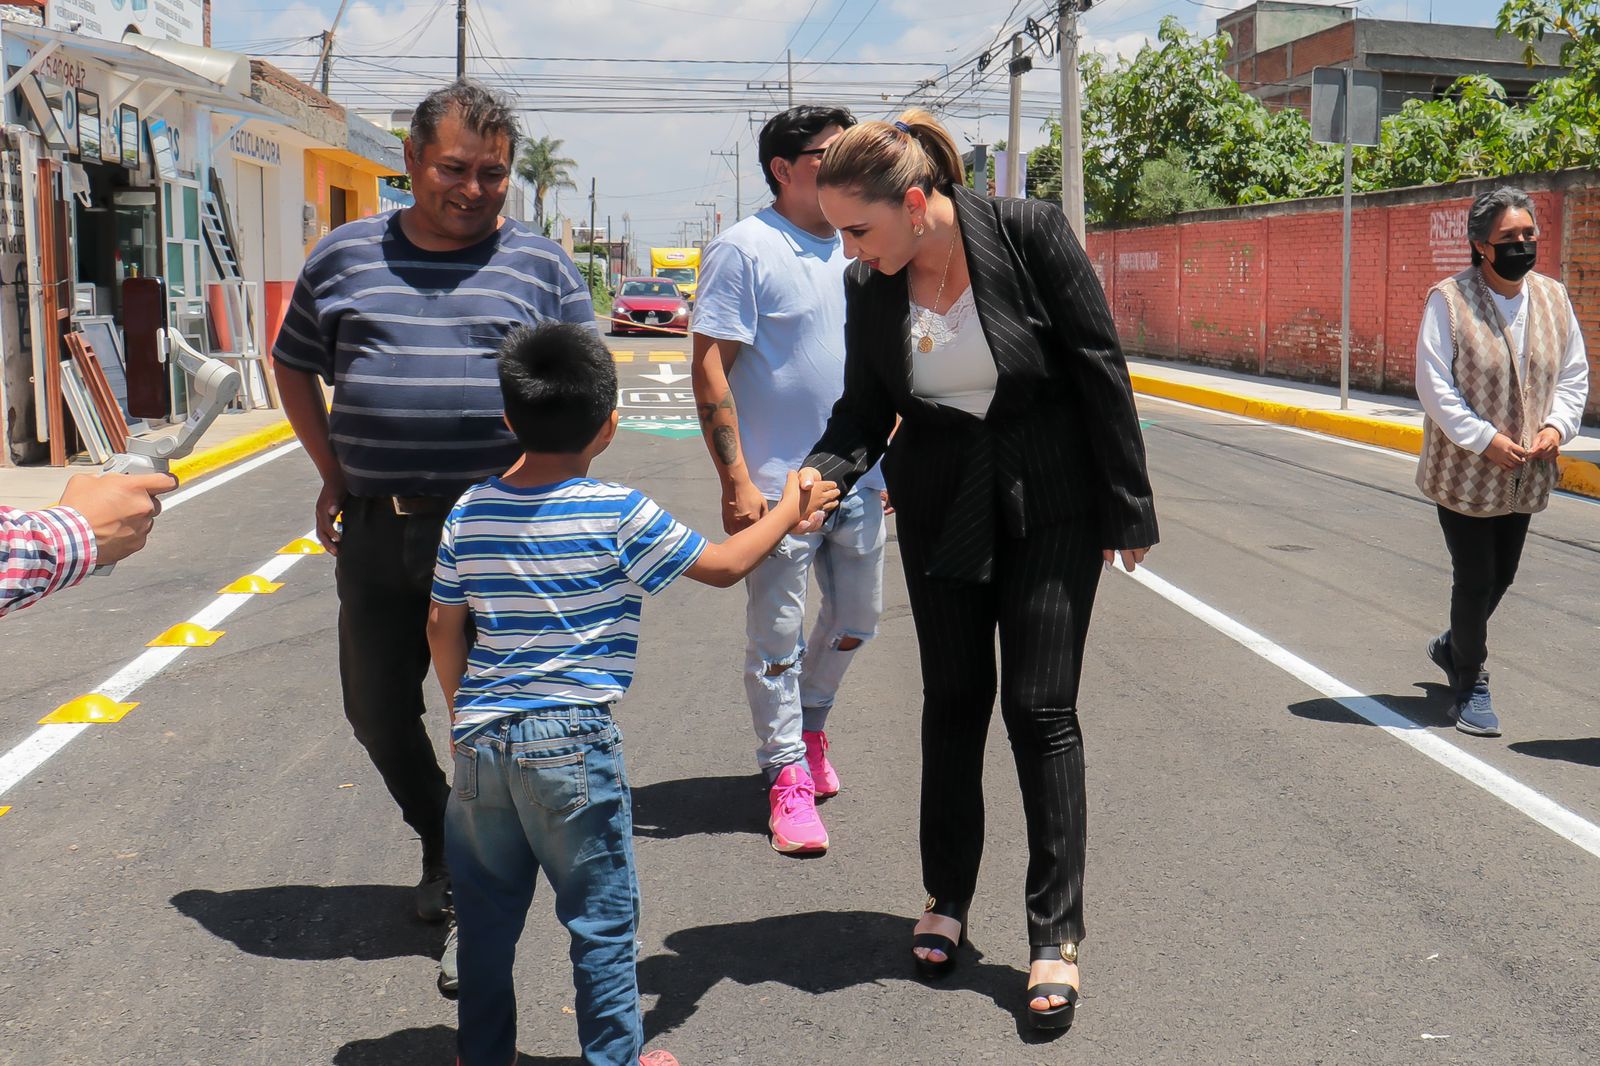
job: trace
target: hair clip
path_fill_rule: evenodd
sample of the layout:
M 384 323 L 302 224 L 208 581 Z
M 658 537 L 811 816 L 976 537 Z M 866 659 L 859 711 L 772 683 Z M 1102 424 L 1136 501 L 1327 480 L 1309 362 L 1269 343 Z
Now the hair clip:
M 894 127 L 900 131 L 909 135 L 912 131 L 910 126 L 905 122 L 897 120 L 893 123 Z

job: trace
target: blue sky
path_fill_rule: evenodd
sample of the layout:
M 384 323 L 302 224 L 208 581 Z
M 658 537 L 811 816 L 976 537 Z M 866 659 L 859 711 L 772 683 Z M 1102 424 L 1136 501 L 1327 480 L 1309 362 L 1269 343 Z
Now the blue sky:
M 946 119 L 959 141 L 992 141 L 1005 135 L 1005 85 L 999 77 L 972 86 L 972 67 L 959 68 L 993 42 L 1011 5 L 1001 0 L 753 0 L 592 0 L 534 5 L 522 0 L 471 0 L 470 72 L 531 102 L 551 103 L 557 97 L 601 97 L 629 84 L 638 111 L 626 114 L 532 112 L 523 117 L 528 133 L 563 138 L 565 153 L 576 160 L 579 192 L 561 193 L 560 213 L 587 221 L 590 179 L 598 183 L 597 216 L 620 234 L 625 211 L 640 245 L 677 243 L 683 220 L 706 217 L 701 202 L 715 202 L 727 225 L 734 217 L 735 180 L 729 163 L 711 153 L 739 149 L 743 208 L 746 214 L 769 199 L 754 154 L 759 117 L 784 106 L 785 47 L 796 55 L 796 101 L 824 102 L 847 92 L 859 118 L 891 116 L 907 101 L 960 94 L 955 116 Z M 339 37 L 330 95 L 351 106 L 373 110 L 408 105 L 453 73 L 455 0 L 350 0 Z M 332 22 L 339 0 L 215 0 L 212 26 L 215 45 L 265 56 L 296 75 L 309 76 L 316 46 L 309 38 Z M 1166 14 L 1209 34 L 1219 16 L 1242 5 L 1238 0 L 1099 0 L 1081 22 L 1085 46 L 1110 53 L 1136 51 Z M 1040 142 L 1042 115 L 1059 110 L 1059 67 L 1041 57 L 1024 81 L 1023 147 Z M 1435 21 L 1492 26 L 1499 0 L 1432 0 Z M 1428 20 L 1430 0 L 1373 0 L 1356 5 L 1362 17 Z M 556 58 L 761 61 L 740 67 L 655 62 L 622 64 L 554 62 Z M 710 114 L 680 103 L 692 93 L 733 101 L 737 110 Z M 1018 0 L 1013 26 L 1027 13 L 1043 16 L 1054 4 L 1045 0 Z M 818 66 L 817 60 L 894 62 L 905 66 Z M 992 49 L 997 58 L 1009 48 L 1003 40 Z

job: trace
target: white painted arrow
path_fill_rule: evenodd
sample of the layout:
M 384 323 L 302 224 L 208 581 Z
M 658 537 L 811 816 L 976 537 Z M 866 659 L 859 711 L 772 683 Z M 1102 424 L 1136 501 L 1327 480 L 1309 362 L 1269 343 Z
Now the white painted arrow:
M 677 372 L 669 364 L 659 364 L 654 373 L 641 374 L 640 376 L 649 380 L 656 381 L 666 385 L 670 385 L 689 378 L 690 374 Z

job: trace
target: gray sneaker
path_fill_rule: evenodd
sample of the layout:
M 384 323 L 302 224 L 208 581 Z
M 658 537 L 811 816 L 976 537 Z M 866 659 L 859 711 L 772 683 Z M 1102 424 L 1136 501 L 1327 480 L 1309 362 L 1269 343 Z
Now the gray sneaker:
M 1500 723 L 1492 705 L 1488 683 L 1489 673 L 1481 672 L 1470 691 L 1458 694 L 1455 706 L 1456 728 L 1461 732 L 1476 736 L 1497 737 L 1501 735 Z
M 436 923 L 445 921 L 450 915 L 451 900 L 449 872 L 443 864 L 425 864 L 422 877 L 416 888 L 416 907 L 419 918 L 427 922 Z
M 1452 692 L 1459 691 L 1457 675 L 1453 659 L 1450 641 L 1450 631 L 1446 629 L 1444 633 L 1430 641 L 1427 647 L 1427 654 L 1431 661 L 1443 671 Z
M 456 922 L 452 919 L 449 923 L 444 947 L 439 962 L 439 971 L 436 984 L 441 995 L 452 1000 L 456 999 L 459 993 L 459 978 L 457 961 L 458 945 L 458 936 Z

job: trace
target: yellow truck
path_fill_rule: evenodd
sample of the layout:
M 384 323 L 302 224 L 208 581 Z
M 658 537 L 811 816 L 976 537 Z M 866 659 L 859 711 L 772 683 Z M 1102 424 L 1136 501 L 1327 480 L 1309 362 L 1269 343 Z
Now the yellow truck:
M 701 253 L 699 248 L 651 248 L 651 275 L 671 280 L 677 284 L 686 301 L 692 306 L 697 290 Z

